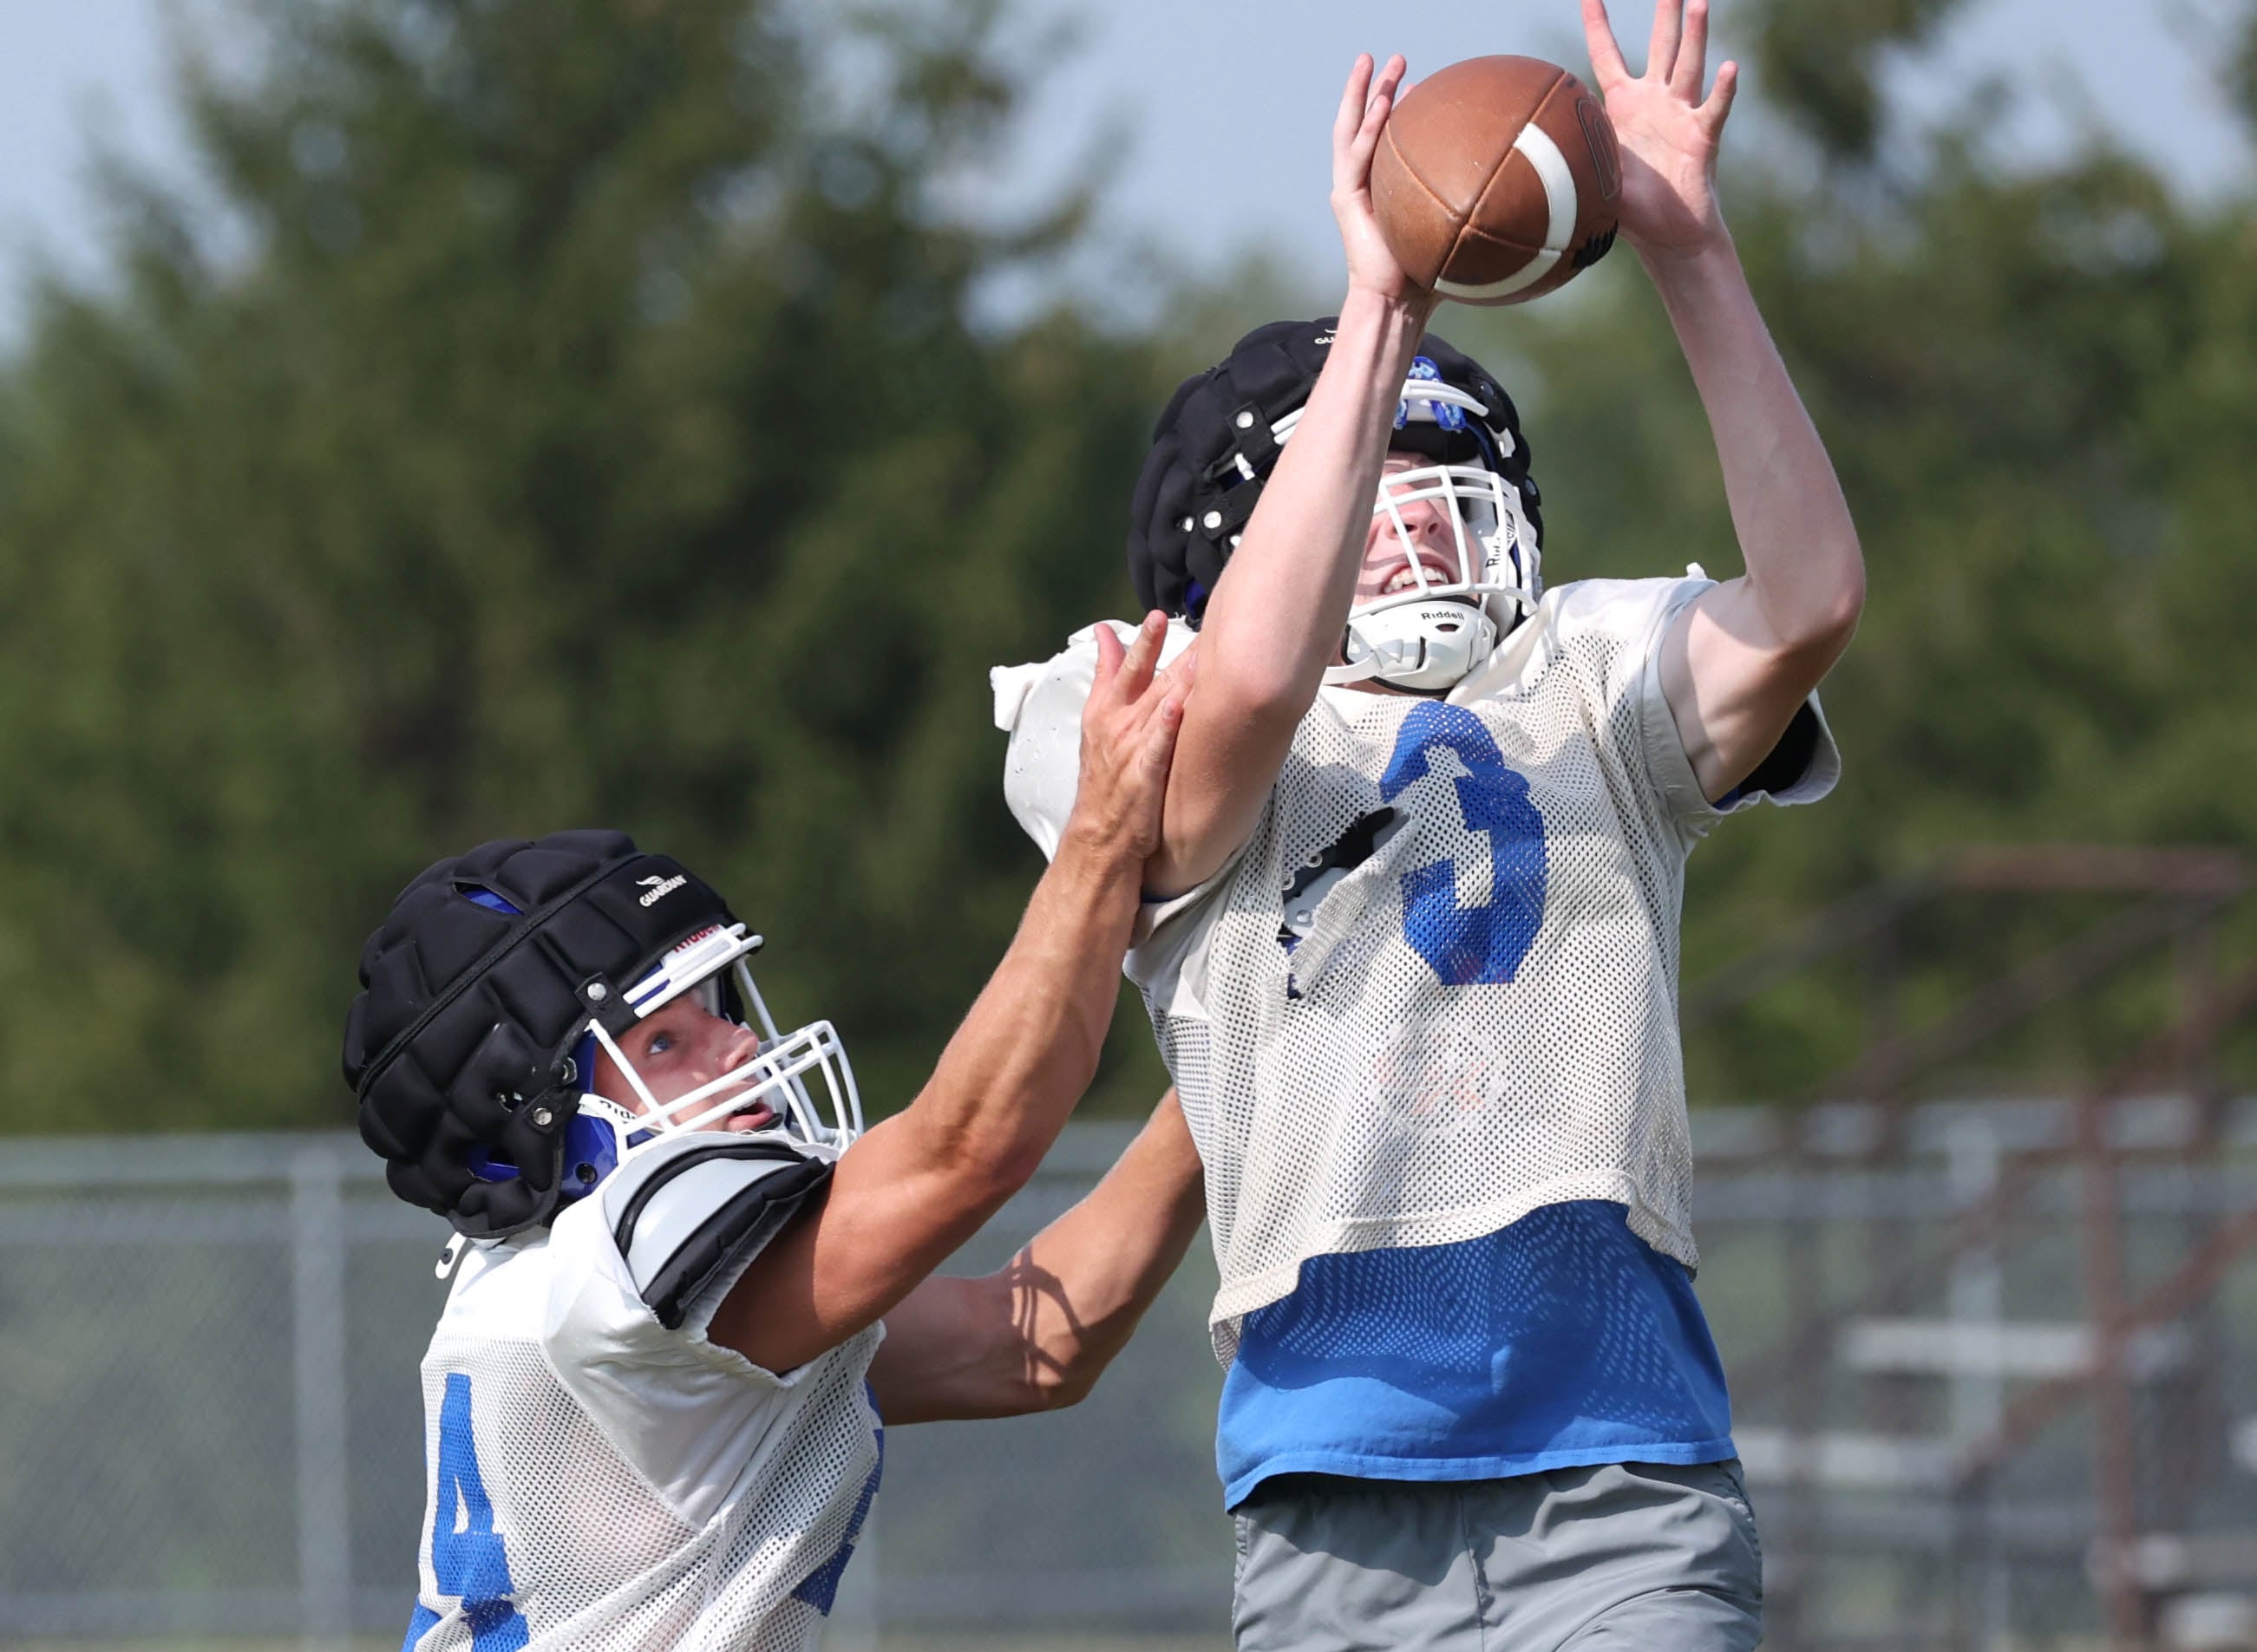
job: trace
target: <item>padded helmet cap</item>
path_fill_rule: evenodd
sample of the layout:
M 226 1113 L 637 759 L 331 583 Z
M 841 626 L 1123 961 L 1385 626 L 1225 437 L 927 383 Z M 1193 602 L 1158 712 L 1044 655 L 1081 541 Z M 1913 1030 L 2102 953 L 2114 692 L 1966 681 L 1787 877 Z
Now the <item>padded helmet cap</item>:
M 1329 354 L 1336 318 L 1272 322 L 1245 335 L 1223 362 L 1180 385 L 1156 424 L 1152 444 L 1133 496 L 1127 556 L 1140 605 L 1197 621 L 1281 451 L 1272 427 L 1305 404 Z M 1418 351 L 1434 364 L 1444 383 L 1471 394 L 1486 406 L 1489 452 L 1433 452 L 1444 462 L 1486 463 L 1518 489 L 1530 524 L 1541 538 L 1540 497 L 1532 479 L 1515 407 L 1490 373 L 1439 336 L 1428 334 Z M 1426 452 L 1441 434 L 1412 427 L 1402 443 Z
M 592 1018 L 619 1033 L 635 1020 L 626 992 L 686 937 L 736 921 L 718 895 L 669 858 L 642 853 L 624 833 L 586 830 L 489 844 L 433 865 L 407 886 L 364 947 L 343 1042 L 343 1075 L 357 1097 L 361 1137 L 387 1161 L 387 1181 L 397 1196 L 443 1215 L 470 1238 L 499 1238 L 548 1219 L 557 1207 L 566 1133 L 589 1076 L 575 1070 L 570 1049 Z M 473 1156 L 517 1166 L 519 1175 L 499 1181 L 478 1173 Z

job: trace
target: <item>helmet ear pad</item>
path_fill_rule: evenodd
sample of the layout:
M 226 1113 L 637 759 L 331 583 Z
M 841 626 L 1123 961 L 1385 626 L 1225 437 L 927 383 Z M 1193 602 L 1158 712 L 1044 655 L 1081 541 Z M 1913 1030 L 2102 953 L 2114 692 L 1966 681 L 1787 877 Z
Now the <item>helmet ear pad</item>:
M 511 1209 L 519 1200 L 500 1190 L 518 1191 L 533 1204 L 544 1207 L 555 1199 L 568 1126 L 578 1106 L 577 1086 L 560 1084 L 561 1071 L 511 1023 L 497 1020 L 479 1042 L 449 1090 L 449 1110 L 486 1141 L 490 1155 L 518 1167 L 519 1175 L 506 1182 L 473 1181 L 457 1207 L 465 1215 L 487 1214 L 523 1220 L 524 1211 Z
M 556 1202 L 563 1140 L 578 1104 L 577 1086 L 562 1084 L 560 1067 L 519 1024 L 499 1016 L 483 982 L 430 1023 L 370 1089 L 362 1105 L 363 1136 L 393 1161 L 387 1166 L 387 1183 L 402 1199 L 444 1211 L 460 1232 L 475 1238 L 497 1237 L 532 1225 L 548 1214 Z M 412 1115 L 423 1128 L 413 1150 L 383 1123 Z M 517 1175 L 498 1180 L 479 1175 L 474 1162 L 482 1157 L 515 1167 Z

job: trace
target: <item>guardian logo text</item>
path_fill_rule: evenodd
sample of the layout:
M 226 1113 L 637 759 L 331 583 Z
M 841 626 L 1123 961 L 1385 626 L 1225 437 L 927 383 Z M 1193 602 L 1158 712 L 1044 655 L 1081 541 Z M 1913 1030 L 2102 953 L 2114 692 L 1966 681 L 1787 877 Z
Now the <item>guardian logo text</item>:
M 637 879 L 638 884 L 647 888 L 647 892 L 640 898 L 640 904 L 645 907 L 649 907 L 670 893 L 684 886 L 687 880 L 684 875 L 677 875 L 669 878 L 655 876 Z

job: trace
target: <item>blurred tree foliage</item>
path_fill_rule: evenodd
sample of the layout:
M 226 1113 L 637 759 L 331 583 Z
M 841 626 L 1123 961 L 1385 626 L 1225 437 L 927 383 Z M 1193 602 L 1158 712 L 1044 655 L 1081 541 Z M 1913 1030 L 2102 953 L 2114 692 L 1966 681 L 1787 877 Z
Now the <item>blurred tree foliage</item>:
M 263 0 L 251 71 L 183 67 L 192 129 L 216 201 L 119 180 L 116 280 L 94 291 L 46 286 L 0 394 L 0 1128 L 341 1123 L 334 1051 L 359 942 L 401 883 L 434 857 L 492 836 L 613 822 L 701 867 L 773 938 L 765 977 L 782 1013 L 838 1021 L 880 1110 L 909 1095 L 1008 938 L 1037 862 L 1001 807 L 984 674 L 1128 603 L 1119 526 L 1150 414 L 1176 376 L 1271 297 L 1193 293 L 1157 328 L 1100 325 L 1067 307 L 1001 330 L 969 319 L 982 280 L 1079 235 L 1076 205 L 1012 233 L 968 226 L 946 204 L 1007 129 L 1023 70 L 985 0 L 929 0 L 845 22 L 763 0 Z M 1822 811 L 1735 822 L 1696 858 L 1686 953 L 1694 979 L 1845 892 L 1973 842 L 2249 843 L 2256 830 L 2256 481 L 2242 454 L 2257 413 L 2257 202 L 2188 206 L 2142 165 L 2098 149 L 2043 173 L 2001 173 L 1972 130 L 1924 145 L 1889 145 L 1878 67 L 1932 32 L 1943 0 L 1865 7 L 1755 0 L 1757 83 L 1813 142 L 1804 165 L 1734 149 L 1729 203 L 1759 295 L 1841 465 L 1873 568 L 1865 630 L 1828 691 L 1850 775 Z M 1625 251 L 1551 305 L 1443 318 L 1521 388 L 1548 500 L 1552 577 L 1737 567 L 1713 454 L 1660 309 Z M 1794 1093 L 1852 1056 L 1870 1020 L 1856 982 L 1818 974 L 1789 982 L 1695 1041 L 1700 1094 Z M 1967 901 L 1917 934 L 1904 1013 L 1948 1011 L 2010 952 L 2107 911 L 2025 913 Z M 2150 970 L 2101 1009 L 2044 1023 L 1991 1077 L 2052 1079 L 2116 1049 L 2161 1007 L 2164 975 Z M 1100 1106 L 1139 1106 L 1160 1082 L 1134 1010 L 1121 1016 Z
M 1769 102 L 1784 112 L 1836 161 L 1871 159 L 1888 115 L 1878 71 L 1891 48 L 1901 51 L 1919 43 L 1965 0 L 1750 0 L 1744 19 L 1758 46 L 1751 68 Z
M 192 203 L 144 188 L 124 200 L 117 293 L 48 292 L 6 385 L 0 477 L 0 1073 L 13 1127 L 333 1122 L 350 1117 L 334 1060 L 360 939 L 423 864 L 486 837 L 615 822 L 704 871 L 774 942 L 767 973 L 782 1013 L 830 1016 L 845 1027 L 874 1105 L 902 1100 L 1007 942 L 1029 881 L 1029 851 L 1001 802 L 985 672 L 1128 600 L 1115 523 L 1158 391 L 1148 350 L 1063 317 L 999 339 L 966 325 L 970 284 L 1071 229 L 1071 215 L 1008 238 L 953 223 L 936 202 L 952 170 L 978 163 L 1012 99 L 988 5 L 925 6 L 812 39 L 768 0 L 278 0 L 258 11 L 258 68 L 248 80 L 188 66 L 189 112 L 231 232 L 216 238 Z

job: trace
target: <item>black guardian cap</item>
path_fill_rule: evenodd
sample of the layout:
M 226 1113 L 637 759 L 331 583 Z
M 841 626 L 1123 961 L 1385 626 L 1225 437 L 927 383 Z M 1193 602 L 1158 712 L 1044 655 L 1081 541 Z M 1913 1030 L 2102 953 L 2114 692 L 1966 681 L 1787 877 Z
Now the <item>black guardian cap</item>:
M 670 858 L 641 852 L 624 833 L 583 830 L 489 843 L 429 867 L 407 887 L 362 951 L 359 992 L 348 1013 L 343 1076 L 357 1095 L 361 1137 L 387 1161 L 387 1182 L 398 1197 L 445 1216 L 469 1238 L 499 1238 L 549 1219 L 559 1204 L 566 1135 L 589 1076 L 578 1070 L 571 1049 L 591 1020 L 620 1034 L 637 1019 L 627 992 L 674 948 L 701 931 L 737 922 L 720 896 Z M 516 1172 L 497 1179 L 479 1168 L 498 1160 Z

